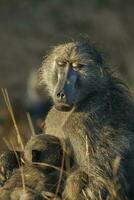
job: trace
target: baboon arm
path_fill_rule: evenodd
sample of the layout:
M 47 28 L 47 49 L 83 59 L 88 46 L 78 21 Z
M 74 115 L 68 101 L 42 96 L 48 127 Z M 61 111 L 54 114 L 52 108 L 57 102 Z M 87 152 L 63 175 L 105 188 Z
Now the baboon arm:
M 78 157 L 77 162 L 78 163 L 80 163 L 79 167 L 85 172 L 86 172 L 89 177 L 89 182 L 87 186 L 85 190 L 89 197 L 94 196 L 96 197 L 92 199 L 99 199 L 99 195 L 103 196 L 107 196 L 108 195 L 112 198 L 111 196 L 114 195 L 114 199 L 123 200 L 127 194 L 128 189 L 128 185 L 127 182 L 128 182 L 126 174 L 128 167 L 126 164 L 128 162 L 127 157 L 129 151 L 129 145 L 125 136 L 122 132 L 118 132 L 112 129 L 108 130 L 105 129 L 105 132 L 97 133 L 92 134 L 94 138 L 87 138 L 87 142 L 82 143 L 82 144 L 77 142 L 77 146 L 75 141 L 79 141 L 76 135 L 75 139 L 71 138 L 71 141 L 73 145 L 75 142 L 75 148 L 74 150 Z M 76 133 L 80 134 L 80 130 Z M 71 183 L 67 184 L 71 186 Z M 120 136 L 123 134 L 124 136 Z M 123 188 L 123 190 L 121 189 L 119 188 Z M 81 131 L 83 134 L 82 130 Z M 75 177 L 75 172 L 74 175 Z M 106 198 L 101 198 L 104 199 Z
M 117 156 L 113 162 L 114 163 L 108 165 L 107 163 L 103 164 L 102 162 L 100 163 L 101 159 L 99 160 L 95 157 L 91 159 L 89 165 L 86 169 L 82 169 L 81 167 L 75 170 L 71 173 L 67 179 L 65 189 L 63 193 L 63 197 L 66 199 L 71 200 L 81 200 L 88 199 L 97 200 L 99 199 L 104 200 L 108 199 L 117 200 L 125 200 L 127 195 L 127 189 L 128 185 L 127 184 L 127 180 L 125 176 L 125 168 L 124 168 L 120 157 Z
M 115 136 L 115 140 L 112 139 L 112 135 L 108 135 L 109 139 L 103 135 L 99 142 L 97 144 L 92 155 L 89 159 L 89 164 L 87 169 L 85 170 L 88 174 L 89 178 L 89 184 L 86 190 L 86 191 L 90 196 L 92 194 L 97 199 L 98 199 L 100 195 L 102 199 L 106 199 L 108 195 L 110 199 L 114 199 L 123 200 L 126 198 L 128 191 L 128 180 L 127 173 L 128 167 L 126 163 L 128 163 L 128 152 L 127 147 L 125 139 L 124 140 L 124 145 L 123 142 L 123 138 L 120 137 L 120 141 Z
M 105 164 L 103 163 L 99 163 L 101 162 L 101 158 L 100 160 L 96 159 L 91 161 L 93 162 L 90 162 L 89 169 L 87 169 L 87 170 L 89 177 L 89 183 L 87 187 L 86 191 L 88 195 L 91 194 L 97 198 L 99 197 L 99 194 L 103 200 L 104 199 L 105 199 L 108 195 L 110 199 L 114 198 L 112 199 L 124 200 L 127 195 L 128 184 L 127 183 L 127 178 L 125 175 L 125 168 L 119 156 L 117 156 L 112 162 L 112 163 L 105 162 Z M 122 187 L 123 189 L 123 190 L 121 189 Z

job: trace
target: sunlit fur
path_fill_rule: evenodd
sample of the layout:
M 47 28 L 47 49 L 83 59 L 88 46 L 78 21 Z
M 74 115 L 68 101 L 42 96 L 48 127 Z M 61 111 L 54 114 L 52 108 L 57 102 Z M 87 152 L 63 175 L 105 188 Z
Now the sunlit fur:
M 124 200 L 127 196 L 129 200 L 134 200 L 134 139 L 134 104 L 126 88 L 121 81 L 113 77 L 103 65 L 101 56 L 90 44 L 81 42 L 73 42 L 57 46 L 52 49 L 44 61 L 42 69 L 42 80 L 47 86 L 51 97 L 53 98 L 53 95 L 57 81 L 57 75 L 55 67 L 55 59 L 59 58 L 63 60 L 68 60 L 71 62 L 77 62 L 81 63 L 85 66 L 78 71 L 78 81 L 76 85 L 77 94 L 75 98 L 75 104 L 71 111 L 66 112 L 58 111 L 54 106 L 48 114 L 46 121 L 45 131 L 47 134 L 51 134 L 65 140 L 70 148 L 73 148 L 75 159 L 74 171 L 68 178 L 63 196 L 74 200 L 81 199 L 81 195 L 83 194 L 83 190 L 91 200 L 106 199 L 109 195 L 109 199 Z M 87 173 L 89 178 L 88 185 L 87 183 L 81 192 L 78 173 L 78 172 L 81 174 L 83 172 Z M 118 161 L 115 168 L 113 167 L 117 159 Z
M 75 43 L 71 42 L 73 43 L 68 43 L 64 45 L 60 45 L 51 50 L 49 55 L 46 58 L 43 63 L 43 65 L 41 77 L 42 82 L 44 82 L 47 86 L 51 97 L 53 98 L 55 89 L 58 79 L 58 75 L 57 71 L 56 64 L 55 65 L 57 59 L 65 62 L 82 64 L 82 66 L 77 72 L 77 76 L 78 76 L 75 91 L 76 89 L 76 95 L 74 98 L 74 102 L 72 103 L 76 104 L 80 102 L 84 97 L 85 99 L 87 95 L 92 95 L 92 93 L 94 93 L 98 91 L 101 92 L 105 84 L 104 78 L 104 76 L 102 80 L 103 73 L 102 75 L 102 59 L 100 54 L 91 46 L 86 43 L 77 42 Z M 94 87 L 97 83 L 98 87 Z

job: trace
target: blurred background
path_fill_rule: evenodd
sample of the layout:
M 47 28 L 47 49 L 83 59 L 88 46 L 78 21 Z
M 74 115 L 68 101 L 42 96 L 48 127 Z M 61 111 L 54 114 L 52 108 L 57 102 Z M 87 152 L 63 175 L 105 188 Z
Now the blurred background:
M 0 88 L 7 88 L 9 95 L 20 131 L 23 136 L 25 141 L 30 137 L 30 129 L 27 121 L 26 112 L 31 112 L 33 122 L 37 124 L 35 128 L 37 132 L 41 130 L 38 124 L 42 124 L 37 120 L 44 118 L 51 104 L 47 97 L 47 93 L 42 97 L 36 86 L 38 83 L 38 79 L 33 71 L 40 67 L 43 59 L 49 48 L 59 43 L 66 42 L 80 37 L 89 38 L 92 42 L 97 44 L 107 57 L 109 67 L 116 68 L 120 77 L 124 79 L 129 86 L 133 94 L 134 89 L 134 0 L 60 0 L 25 0 L 21 1 L 17 0 L 0 0 Z M 13 123 L 4 102 L 2 94 L 0 92 L 0 135 L 8 140 L 13 139 L 16 143 L 14 131 L 15 132 Z M 5 148 L 5 144 L 2 140 L 0 143 L 1 148 Z

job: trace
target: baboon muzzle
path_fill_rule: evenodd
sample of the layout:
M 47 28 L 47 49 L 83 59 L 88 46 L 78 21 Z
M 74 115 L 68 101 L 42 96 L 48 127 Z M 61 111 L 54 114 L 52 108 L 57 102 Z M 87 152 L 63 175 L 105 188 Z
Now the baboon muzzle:
M 73 103 L 76 91 L 75 87 L 77 76 L 76 72 L 68 65 L 68 66 L 64 67 L 61 72 L 61 69 L 58 74 L 58 82 L 56 86 L 55 95 L 55 103 L 58 104 L 63 104 L 67 106 L 72 106 L 74 102 Z

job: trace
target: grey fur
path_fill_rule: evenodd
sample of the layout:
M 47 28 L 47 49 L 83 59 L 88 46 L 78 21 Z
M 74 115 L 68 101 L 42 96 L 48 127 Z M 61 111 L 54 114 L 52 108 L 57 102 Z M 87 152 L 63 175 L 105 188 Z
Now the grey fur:
M 49 93 L 55 104 L 54 91 L 58 81 L 57 67 L 55 64 L 56 58 L 67 63 L 79 63 L 83 65 L 76 73 L 77 75 L 77 80 L 75 84 L 76 95 L 74 98 L 73 107 L 67 112 L 61 110 L 57 110 L 54 105 L 47 116 L 45 130 L 46 134 L 53 135 L 61 139 L 66 141 L 69 146 L 73 149 L 75 160 L 74 172 L 68 177 L 67 183 L 63 196 L 69 199 L 76 200 L 84 198 L 84 194 L 86 195 L 85 199 L 90 199 L 94 200 L 99 199 L 108 199 L 106 198 L 120 200 L 128 198 L 130 200 L 134 199 L 134 130 L 134 104 L 126 88 L 123 83 L 112 75 L 103 65 L 100 53 L 88 43 L 78 42 L 73 42 L 61 45 L 60 45 L 52 49 L 46 58 L 43 63 L 41 76 L 43 82 L 47 85 Z M 81 173 L 86 173 L 90 179 L 83 188 L 78 186 L 81 190 L 76 194 L 75 190 L 69 192 L 69 188 L 73 188 L 73 184 L 79 185 L 80 178 L 77 182 L 78 171 Z

